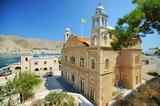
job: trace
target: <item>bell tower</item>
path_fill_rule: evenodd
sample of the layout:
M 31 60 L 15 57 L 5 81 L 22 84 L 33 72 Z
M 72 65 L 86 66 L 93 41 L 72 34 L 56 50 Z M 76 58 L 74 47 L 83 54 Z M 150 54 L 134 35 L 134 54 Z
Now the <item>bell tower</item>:
M 92 45 L 103 46 L 110 46 L 110 39 L 109 34 L 107 30 L 108 16 L 107 17 L 104 7 L 100 4 L 102 3 L 99 3 L 96 8 L 95 14 L 96 15 L 92 16 L 92 25 L 91 34 L 92 32 L 91 37 L 92 41 L 91 43 Z
M 64 44 L 65 44 L 71 35 L 71 32 L 69 28 L 66 28 L 64 34 Z

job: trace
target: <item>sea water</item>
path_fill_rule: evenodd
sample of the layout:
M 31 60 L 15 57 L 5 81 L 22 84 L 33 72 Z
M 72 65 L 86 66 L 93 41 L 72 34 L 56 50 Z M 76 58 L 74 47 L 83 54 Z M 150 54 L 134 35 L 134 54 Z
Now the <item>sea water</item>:
M 4 67 L 5 66 L 9 65 L 13 63 L 19 62 L 20 60 L 20 56 L 18 55 L 14 55 L 4 54 L 0 54 L 0 68 Z

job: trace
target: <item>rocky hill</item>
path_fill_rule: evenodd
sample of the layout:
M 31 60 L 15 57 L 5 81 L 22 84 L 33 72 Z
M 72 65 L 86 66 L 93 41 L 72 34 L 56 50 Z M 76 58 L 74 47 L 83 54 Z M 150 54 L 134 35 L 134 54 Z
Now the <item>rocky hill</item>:
M 63 42 L 61 41 L 56 41 L 46 40 L 40 39 L 28 38 L 24 38 L 16 36 L 0 35 L 0 48 L 17 48 L 32 49 L 51 49 L 62 48 Z
M 125 98 L 118 100 L 117 99 L 116 106 L 160 106 L 160 75 L 158 78 L 158 76 L 153 79 L 149 81 L 144 84 L 143 84 L 138 88 L 136 89 L 138 90 L 133 91 L 133 93 L 131 95 L 124 99 Z

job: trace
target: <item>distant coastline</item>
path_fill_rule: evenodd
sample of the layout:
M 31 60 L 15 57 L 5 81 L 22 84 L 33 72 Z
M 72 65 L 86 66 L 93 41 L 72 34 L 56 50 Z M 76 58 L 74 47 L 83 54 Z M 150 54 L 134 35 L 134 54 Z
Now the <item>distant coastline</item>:
M 0 54 L 0 68 L 1 68 L 8 65 L 15 63 L 20 61 L 20 55 L 16 54 L 13 54 L 10 53 L 6 54 Z
M 0 58 L 7 57 L 19 57 L 20 55 L 19 54 L 11 53 L 7 53 L 3 54 L 5 53 L 0 53 Z

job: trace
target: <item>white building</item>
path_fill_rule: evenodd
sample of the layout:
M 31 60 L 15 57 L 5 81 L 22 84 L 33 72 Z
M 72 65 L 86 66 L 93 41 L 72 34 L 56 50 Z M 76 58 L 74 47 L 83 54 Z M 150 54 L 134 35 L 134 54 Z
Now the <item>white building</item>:
M 48 72 L 53 72 L 59 70 L 59 65 L 58 58 L 50 57 L 52 56 L 48 57 L 49 56 L 41 57 L 33 57 L 33 55 L 29 54 L 23 54 L 21 57 L 21 62 L 18 64 L 14 64 L 11 66 L 11 70 L 14 72 L 15 71 L 22 71 L 20 72 L 26 71 L 30 71 L 40 76 L 42 76 L 46 74 Z

